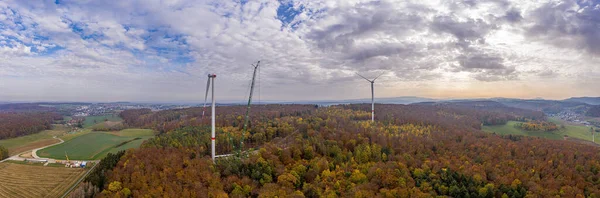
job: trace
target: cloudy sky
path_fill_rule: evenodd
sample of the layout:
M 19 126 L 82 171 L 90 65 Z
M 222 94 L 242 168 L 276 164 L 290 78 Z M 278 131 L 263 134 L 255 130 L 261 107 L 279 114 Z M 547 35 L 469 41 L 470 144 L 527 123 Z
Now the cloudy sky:
M 261 100 L 312 100 L 369 98 L 369 83 L 358 77 L 356 72 L 371 78 L 383 73 L 375 85 L 376 97 L 417 96 L 439 98 L 515 97 L 528 98 L 540 97 L 558 99 L 574 96 L 600 96 L 600 2 L 583 0 L 546 1 L 496 0 L 383 0 L 379 1 L 341 0 L 217 0 L 213 1 L 163 0 L 118 1 L 72 0 L 40 1 L 0 0 L 0 101 L 190 101 L 203 100 L 207 73 L 216 73 L 216 95 L 221 100 L 243 100 L 246 96 L 254 62 L 261 60 L 259 91 Z

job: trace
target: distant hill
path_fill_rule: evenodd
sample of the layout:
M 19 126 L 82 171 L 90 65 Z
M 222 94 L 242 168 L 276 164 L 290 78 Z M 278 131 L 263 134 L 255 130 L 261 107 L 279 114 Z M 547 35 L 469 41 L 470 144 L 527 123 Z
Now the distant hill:
M 371 103 L 371 98 L 364 98 L 362 99 L 358 99 L 336 100 L 326 100 L 304 101 L 262 101 L 261 104 L 313 104 L 329 106 L 329 105 L 348 104 L 354 104 Z M 403 97 L 381 98 L 375 98 L 375 103 L 382 104 L 409 104 L 427 102 L 437 102 L 442 100 L 428 98 L 409 96 Z
M 405 97 L 401 97 L 385 98 L 375 98 L 375 102 L 377 103 L 394 104 L 408 104 L 426 102 L 435 102 L 440 101 L 440 100 L 428 98 L 409 96 Z M 371 103 L 371 98 L 367 98 L 365 99 L 346 100 L 342 100 L 341 102 L 354 103 Z
M 0 104 L 0 112 L 44 112 L 55 111 L 56 109 L 52 107 L 41 106 L 41 105 L 30 103 L 12 103 L 8 104 Z
M 600 97 L 573 97 L 562 101 L 575 102 L 579 102 L 588 104 L 593 105 L 600 105 Z
M 586 113 L 587 116 L 596 117 L 600 117 L 600 105 L 596 105 L 598 106 L 594 106 L 589 109 Z
M 542 111 L 546 113 L 557 113 L 562 111 L 566 109 L 579 113 L 584 113 L 588 110 L 590 106 L 589 104 L 573 101 L 544 100 L 533 100 L 511 99 L 496 100 L 506 106 L 518 108 L 533 110 Z

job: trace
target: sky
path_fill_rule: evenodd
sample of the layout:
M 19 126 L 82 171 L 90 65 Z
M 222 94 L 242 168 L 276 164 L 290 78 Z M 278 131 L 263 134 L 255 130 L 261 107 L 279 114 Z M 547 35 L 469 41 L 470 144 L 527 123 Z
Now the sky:
M 216 73 L 215 92 L 218 101 L 247 99 L 253 64 L 261 60 L 254 98 L 262 100 L 332 100 L 370 97 L 370 84 L 356 74 L 372 78 L 382 74 L 375 83 L 375 97 L 417 96 L 435 98 L 477 98 L 502 97 L 563 99 L 574 96 L 600 96 L 600 1 L 506 0 L 292 0 L 217 0 L 211 1 L 167 0 L 62 0 L 44 1 L 0 0 L 0 101 L 154 101 L 159 102 L 182 101 L 203 101 L 208 73 Z

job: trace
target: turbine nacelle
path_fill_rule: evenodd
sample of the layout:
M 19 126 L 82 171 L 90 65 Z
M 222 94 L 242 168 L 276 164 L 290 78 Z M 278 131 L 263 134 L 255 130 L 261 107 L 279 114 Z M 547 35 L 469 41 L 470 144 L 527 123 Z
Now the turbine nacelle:
M 380 76 L 384 74 L 385 73 L 382 73 L 376 77 L 372 80 L 369 79 L 357 73 L 356 74 L 358 75 L 369 82 L 374 83 L 376 79 L 380 77 Z

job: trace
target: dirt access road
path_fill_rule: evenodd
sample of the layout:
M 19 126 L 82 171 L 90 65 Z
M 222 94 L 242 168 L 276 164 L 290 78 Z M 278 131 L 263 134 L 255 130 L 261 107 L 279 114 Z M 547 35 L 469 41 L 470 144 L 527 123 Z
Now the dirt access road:
M 0 161 L 0 163 L 8 160 L 23 161 L 26 159 L 31 159 L 48 160 L 49 163 L 55 163 L 56 161 L 55 159 L 45 158 L 41 158 L 37 156 L 37 151 L 41 149 L 64 143 L 64 140 L 60 139 L 55 136 L 52 138 L 58 139 L 60 142 L 42 147 L 34 149 L 30 151 L 23 152 L 12 156 L 6 159 Z M 29 152 L 31 152 L 31 156 L 34 158 L 26 158 L 20 156 L 24 154 Z

